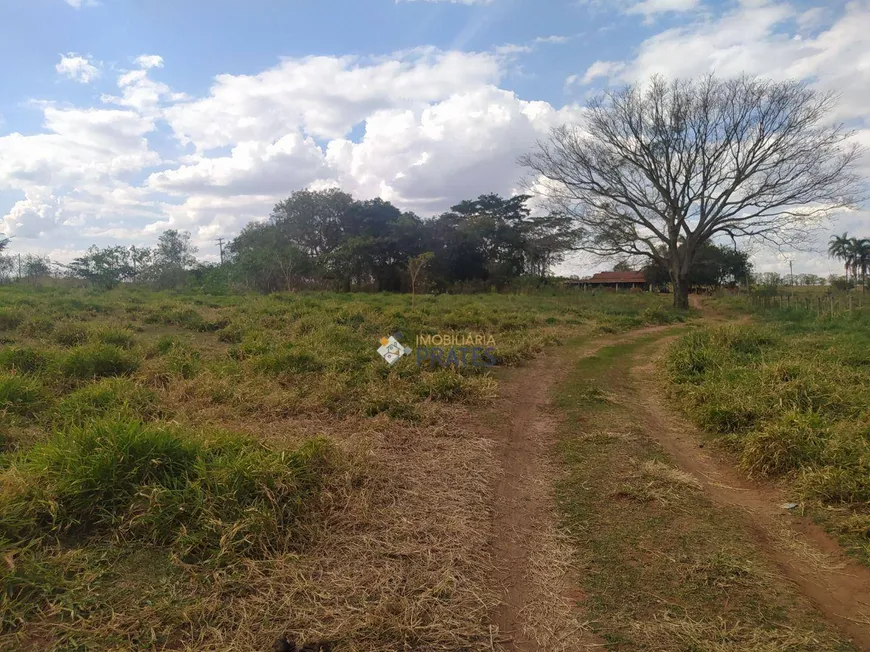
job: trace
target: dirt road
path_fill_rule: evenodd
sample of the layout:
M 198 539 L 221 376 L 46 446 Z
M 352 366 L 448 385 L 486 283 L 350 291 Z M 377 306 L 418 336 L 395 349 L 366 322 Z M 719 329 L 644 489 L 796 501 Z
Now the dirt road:
M 789 498 L 780 488 L 747 482 L 726 456 L 699 445 L 703 436 L 666 405 L 655 360 L 676 332 L 665 326 L 567 348 L 507 374 L 503 398 L 492 412 L 490 428 L 501 470 L 494 487 L 491 555 L 502 602 L 491 614 L 492 649 L 547 652 L 601 648 L 615 649 L 814 650 L 870 649 L 870 570 L 846 559 L 836 543 L 818 527 L 780 507 Z

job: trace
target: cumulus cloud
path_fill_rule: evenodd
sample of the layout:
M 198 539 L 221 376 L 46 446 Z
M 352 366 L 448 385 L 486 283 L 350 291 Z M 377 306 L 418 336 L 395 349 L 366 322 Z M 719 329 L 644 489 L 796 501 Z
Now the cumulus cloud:
M 577 117 L 580 110 L 572 107 L 558 111 L 547 103 L 522 101 L 514 93 L 493 87 L 486 87 L 451 97 L 420 110 L 384 110 L 366 120 L 365 134 L 359 143 L 336 139 L 328 145 L 327 160 L 336 171 L 342 187 L 352 189 L 361 196 L 379 196 L 425 215 L 441 212 L 461 199 L 487 192 L 509 194 L 517 188 L 520 172 L 516 164 L 516 158 L 527 151 L 554 126 Z
M 0 223 L 0 232 L 7 235 L 28 238 L 34 238 L 45 235 L 56 227 L 60 218 L 60 201 L 47 190 L 32 190 L 27 192 L 25 198 L 15 203 L 13 207 Z
M 39 236 L 70 220 L 110 215 L 118 208 L 116 191 L 126 186 L 125 177 L 143 168 L 160 163 L 160 157 L 149 148 L 147 135 L 154 127 L 153 121 L 133 111 L 61 108 L 47 102 L 41 106 L 44 116 L 43 133 L 28 135 L 13 133 L 0 137 L 0 190 L 22 191 L 25 195 L 2 219 L 6 233 L 26 238 Z M 132 217 L 137 209 L 128 212 Z
M 229 156 L 217 157 L 195 157 L 195 162 L 151 175 L 147 182 L 148 186 L 160 191 L 174 193 L 216 194 L 221 196 L 244 195 L 277 195 L 286 194 L 288 188 L 302 188 L 328 173 L 323 153 L 314 141 L 297 133 L 290 133 L 273 143 L 250 141 L 240 143 L 233 148 Z
M 89 83 L 99 77 L 101 73 L 98 67 L 93 63 L 89 57 L 81 56 L 75 53 L 70 53 L 65 55 L 61 55 L 61 61 L 55 66 L 57 73 L 74 81 L 85 84 Z
M 181 142 L 191 143 L 200 151 L 245 141 L 273 140 L 299 128 L 317 138 L 335 138 L 343 136 L 374 112 L 393 107 L 425 104 L 455 93 L 499 81 L 502 75 L 501 60 L 497 54 L 443 51 L 432 48 L 418 48 L 387 57 L 377 58 L 312 56 L 299 59 L 286 59 L 279 65 L 256 75 L 219 75 L 206 98 L 177 104 L 165 111 L 167 121 Z

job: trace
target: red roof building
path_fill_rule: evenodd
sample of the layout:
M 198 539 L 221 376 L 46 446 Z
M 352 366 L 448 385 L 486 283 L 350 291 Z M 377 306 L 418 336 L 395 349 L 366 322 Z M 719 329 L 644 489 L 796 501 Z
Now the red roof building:
M 639 288 L 646 289 L 650 285 L 642 272 L 628 271 L 610 271 L 596 273 L 590 278 L 573 281 L 569 284 L 584 287 L 588 286 L 597 287 L 607 287 L 620 289 L 625 288 Z

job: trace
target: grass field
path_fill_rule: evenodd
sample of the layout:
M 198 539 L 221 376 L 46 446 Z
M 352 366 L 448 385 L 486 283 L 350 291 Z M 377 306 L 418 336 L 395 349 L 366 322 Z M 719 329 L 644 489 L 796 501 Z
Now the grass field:
M 795 309 L 760 311 L 752 325 L 746 324 L 703 328 L 683 337 L 670 351 L 667 363 L 678 399 L 696 424 L 717 435 L 738 456 L 740 466 L 751 476 L 786 478 L 800 507 L 825 522 L 846 547 L 866 563 L 870 560 L 870 403 L 870 310 L 855 311 L 832 317 Z M 725 309 L 747 309 L 737 298 L 719 303 Z
M 564 340 L 601 332 L 613 333 L 676 320 L 661 297 L 639 294 L 601 295 L 568 294 L 439 296 L 364 295 L 296 294 L 229 296 L 175 295 L 128 288 L 103 293 L 54 287 L 7 286 L 0 288 L 0 542 L 3 554 L 0 647 L 52 649 L 267 649 L 279 635 L 336 640 L 344 650 L 488 648 L 484 626 L 488 606 L 484 570 L 477 563 L 486 511 L 481 502 L 491 453 L 461 427 L 475 406 L 484 405 L 497 391 L 496 375 L 484 370 L 425 369 L 406 359 L 390 368 L 376 353 L 380 338 L 400 330 L 411 347 L 417 334 L 472 333 L 493 336 L 500 364 L 514 365 Z

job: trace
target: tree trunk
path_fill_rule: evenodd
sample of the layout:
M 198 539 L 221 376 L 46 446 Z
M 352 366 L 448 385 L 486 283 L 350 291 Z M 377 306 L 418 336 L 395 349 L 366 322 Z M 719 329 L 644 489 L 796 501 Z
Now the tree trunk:
M 689 285 L 688 278 L 684 277 L 676 276 L 673 282 L 673 306 L 678 309 L 688 310 L 689 306 Z

